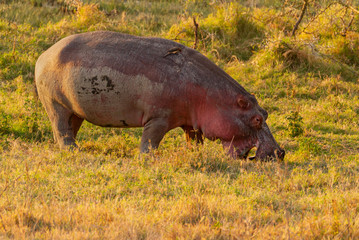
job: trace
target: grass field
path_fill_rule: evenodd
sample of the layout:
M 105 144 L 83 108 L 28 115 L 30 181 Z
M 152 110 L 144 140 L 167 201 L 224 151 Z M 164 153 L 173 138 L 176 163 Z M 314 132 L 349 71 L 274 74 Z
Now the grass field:
M 278 0 L 246 1 L 220 1 L 192 0 L 124 1 L 0 0 L 0 239 L 359 239 L 359 15 L 353 10 L 330 0 L 313 2 L 293 38 L 290 33 L 300 14 L 301 5 L 284 5 Z M 156 36 L 175 40 L 192 47 L 195 42 L 194 16 L 199 26 L 198 31 L 197 49 L 227 72 L 250 92 L 255 94 L 261 106 L 269 112 L 268 123 L 276 140 L 286 151 L 284 162 L 266 162 L 232 159 L 225 152 L 219 142 L 205 141 L 203 146 L 188 146 L 182 130 L 176 129 L 167 134 L 159 149 L 145 155 L 139 156 L 139 146 L 142 129 L 120 129 L 102 128 L 84 122 L 78 136 L 79 151 L 60 151 L 53 140 L 49 120 L 34 91 L 34 65 L 40 54 L 61 38 L 75 33 L 98 30 L 109 30 L 144 36 Z

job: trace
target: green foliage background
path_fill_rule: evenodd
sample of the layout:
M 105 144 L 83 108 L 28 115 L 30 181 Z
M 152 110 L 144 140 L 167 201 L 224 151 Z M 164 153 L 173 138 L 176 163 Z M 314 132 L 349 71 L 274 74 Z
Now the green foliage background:
M 356 1 L 349 1 L 353 9 L 345 7 L 341 1 L 312 1 L 295 35 L 290 35 L 301 11 L 302 1 L 257 0 L 245 1 L 173 0 L 146 1 L 14 0 L 0 0 L 0 234 L 1 238 L 56 239 L 201 239 L 283 238 L 288 239 L 354 239 L 359 237 L 359 116 L 359 16 Z M 192 47 L 196 44 L 197 49 L 226 71 L 250 92 L 255 94 L 261 106 L 269 112 L 268 124 L 277 140 L 287 153 L 284 162 L 258 162 L 230 159 L 217 142 L 205 141 L 203 146 L 187 146 L 182 131 L 176 129 L 167 134 L 160 148 L 148 155 L 139 157 L 138 147 L 142 129 L 114 129 L 102 128 L 86 123 L 81 127 L 78 138 L 81 151 L 70 152 L 58 150 L 52 139 L 50 123 L 41 104 L 37 99 L 34 86 L 34 65 L 40 54 L 57 41 L 68 35 L 95 30 L 109 30 L 144 36 L 155 36 L 171 39 Z M 193 18 L 198 24 L 197 41 Z

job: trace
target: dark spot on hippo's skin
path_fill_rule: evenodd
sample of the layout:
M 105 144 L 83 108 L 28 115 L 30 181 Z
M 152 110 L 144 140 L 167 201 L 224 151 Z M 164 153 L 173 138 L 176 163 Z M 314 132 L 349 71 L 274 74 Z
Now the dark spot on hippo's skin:
M 81 90 L 83 91 L 77 91 L 78 94 L 88 94 L 89 93 L 89 89 L 85 87 L 81 87 Z
M 98 85 L 98 81 L 97 83 L 98 79 L 97 76 L 94 76 L 94 77 L 86 79 L 85 77 L 84 82 L 88 82 L 87 81 L 91 83 L 91 85 L 95 86 Z
M 125 126 L 129 126 L 126 122 L 125 120 L 120 120 L 123 124 Z
M 119 127 L 111 124 L 105 124 L 107 125 L 102 125 L 100 126 L 107 127 Z M 125 120 L 120 120 L 121 123 L 122 121 L 123 126 L 127 127 L 128 126 L 129 126 L 126 122 Z
M 88 82 L 92 85 L 89 87 L 81 87 L 81 90 L 83 91 L 79 91 L 78 94 L 89 94 L 91 93 L 96 95 L 101 93 L 102 92 L 109 92 L 113 90 L 115 86 L 112 81 L 108 76 L 105 75 L 100 77 L 95 76 L 91 78 L 86 78 L 85 77 L 84 82 Z M 105 83 L 105 85 L 104 87 L 102 83 L 100 86 L 99 77 L 101 81 Z M 119 94 L 119 92 L 117 93 L 116 91 L 116 94 Z
M 98 85 L 98 81 L 97 83 L 98 79 L 97 76 L 93 77 L 91 80 L 91 84 L 94 86 Z
M 101 77 L 101 80 L 107 82 L 106 86 L 107 88 L 107 92 L 110 92 L 108 91 L 113 90 L 115 85 L 113 84 L 111 79 L 107 76 L 105 76 L 105 75 Z
M 92 88 L 92 92 L 91 90 L 92 94 L 98 94 L 102 91 L 101 90 L 96 88 Z

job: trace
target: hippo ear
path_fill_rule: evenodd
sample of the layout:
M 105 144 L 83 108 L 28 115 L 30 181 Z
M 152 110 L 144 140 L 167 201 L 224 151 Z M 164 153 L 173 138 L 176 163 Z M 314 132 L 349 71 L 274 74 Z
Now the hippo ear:
M 249 108 L 250 104 L 248 101 L 249 100 L 247 100 L 241 96 L 237 99 L 237 102 L 239 106 L 241 109 L 245 109 Z

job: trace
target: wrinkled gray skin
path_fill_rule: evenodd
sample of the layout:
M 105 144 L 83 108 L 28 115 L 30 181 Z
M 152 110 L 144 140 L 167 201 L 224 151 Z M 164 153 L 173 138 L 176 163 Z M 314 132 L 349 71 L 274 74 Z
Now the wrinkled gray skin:
M 36 63 L 35 74 L 37 91 L 51 121 L 55 139 L 62 148 L 76 146 L 75 137 L 84 119 L 96 125 L 107 127 L 144 127 L 141 143 L 141 152 L 146 152 L 151 148 L 157 148 L 165 133 L 174 128 L 181 127 L 185 132 L 188 140 L 203 141 L 203 137 L 220 140 L 232 156 L 246 157 L 252 147 L 257 147 L 257 157 L 261 159 L 275 158 L 284 159 L 284 152 L 274 139 L 265 121 L 268 115 L 266 111 L 259 107 L 256 99 L 227 74 L 200 53 L 173 41 L 157 38 L 144 38 L 112 32 L 91 32 L 67 37 L 58 42 L 41 55 Z

